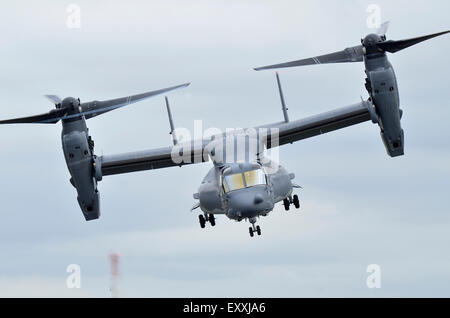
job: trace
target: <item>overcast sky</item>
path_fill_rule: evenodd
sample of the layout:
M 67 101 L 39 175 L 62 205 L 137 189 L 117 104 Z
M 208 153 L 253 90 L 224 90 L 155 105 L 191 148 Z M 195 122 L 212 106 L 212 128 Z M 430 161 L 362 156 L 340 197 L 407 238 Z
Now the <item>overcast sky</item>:
M 211 164 L 205 164 L 107 177 L 99 184 L 102 214 L 99 220 L 86 222 L 80 211 L 61 150 L 60 125 L 12 125 L 0 127 L 0 197 L 2 201 L 0 225 L 0 296 L 110 297 L 109 252 L 121 253 L 120 295 L 126 297 L 191 297 L 432 296 L 450 296 L 450 144 L 449 35 L 389 56 L 398 76 L 406 146 L 404 158 L 388 158 L 376 125 L 366 123 L 280 148 L 280 161 L 302 186 L 300 211 L 285 212 L 280 205 L 267 217 L 259 220 L 264 235 L 250 239 L 246 222 L 238 223 L 218 216 L 216 228 L 199 229 L 197 213 L 188 212 L 195 202 L 192 197 Z M 368 4 L 378 3 L 383 20 L 391 20 L 388 39 L 402 39 L 450 29 L 448 1 L 156 1 L 74 1 L 81 9 L 81 29 L 68 29 L 66 10 L 71 1 L 2 1 L 0 8 L 0 53 L 1 119 L 45 112 L 54 106 L 43 98 L 44 93 L 78 97 L 83 101 L 119 97 L 192 81 L 191 87 L 169 94 L 176 126 L 193 129 L 193 121 L 202 119 L 205 127 L 246 127 L 282 120 L 274 72 L 254 72 L 253 67 L 332 52 L 360 44 L 360 38 L 371 32 L 366 23 Z M 282 70 L 280 74 L 291 120 L 359 102 L 361 96 L 365 97 L 363 64 L 328 65 Z M 87 122 L 99 156 L 169 145 L 171 141 L 163 97 L 157 97 L 95 118 Z M 367 265 L 378 264 L 381 268 L 381 289 L 366 288 Z M 81 289 L 66 288 L 67 265 L 81 265 Z

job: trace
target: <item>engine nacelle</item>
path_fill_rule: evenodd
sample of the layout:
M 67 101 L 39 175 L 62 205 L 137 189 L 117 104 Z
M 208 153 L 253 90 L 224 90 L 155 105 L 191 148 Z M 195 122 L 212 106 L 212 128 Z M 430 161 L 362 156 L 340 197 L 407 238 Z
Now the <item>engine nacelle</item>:
M 369 81 L 371 86 L 371 96 L 372 108 L 368 111 L 374 111 L 376 115 L 377 121 L 381 131 L 380 134 L 388 154 L 392 157 L 404 155 L 404 134 L 400 122 L 402 113 L 399 107 L 399 98 L 397 84 L 393 67 L 388 68 L 383 68 L 374 71 L 368 72 Z M 373 112 L 370 116 L 374 116 Z
M 100 214 L 100 205 L 99 194 L 97 188 L 97 181 L 101 181 L 101 166 L 98 162 L 99 160 L 93 155 L 93 151 L 90 146 L 87 135 L 85 131 L 74 131 L 63 134 L 62 139 L 63 149 L 68 169 L 71 175 L 71 183 L 76 188 L 78 195 L 78 202 L 86 220 L 91 220 L 99 218 Z

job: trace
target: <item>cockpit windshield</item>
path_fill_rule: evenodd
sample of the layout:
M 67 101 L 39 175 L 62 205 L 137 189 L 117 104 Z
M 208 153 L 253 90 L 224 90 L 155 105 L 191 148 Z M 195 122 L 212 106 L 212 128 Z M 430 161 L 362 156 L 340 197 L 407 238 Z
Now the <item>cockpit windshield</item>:
M 223 183 L 225 192 L 229 193 L 228 192 L 240 189 L 245 188 L 245 186 L 244 181 L 242 173 L 239 173 L 235 174 L 227 175 L 224 177 L 224 181 Z
M 266 184 L 266 178 L 264 172 L 260 169 L 256 169 L 254 170 L 246 171 L 242 173 L 239 173 L 224 175 L 223 184 L 224 189 L 226 193 L 232 191 L 254 186 L 258 185 L 262 185 Z
M 258 170 L 253 170 L 244 172 L 244 175 L 247 188 L 248 187 L 258 185 L 266 184 L 266 180 L 264 172 L 260 169 L 256 169 Z

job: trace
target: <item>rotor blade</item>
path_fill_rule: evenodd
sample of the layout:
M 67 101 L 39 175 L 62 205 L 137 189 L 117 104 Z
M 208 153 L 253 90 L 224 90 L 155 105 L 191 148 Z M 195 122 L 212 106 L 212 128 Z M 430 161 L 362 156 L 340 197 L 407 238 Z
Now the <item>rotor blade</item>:
M 319 64 L 340 63 L 351 62 L 359 62 L 363 61 L 363 55 L 362 45 L 353 47 L 347 48 L 345 50 L 333 53 L 315 57 L 284 63 L 267 66 L 255 68 L 256 71 L 269 69 L 293 67 Z
M 433 34 L 420 37 L 402 40 L 397 41 L 389 40 L 391 41 L 382 42 L 377 44 L 379 48 L 383 49 L 385 51 L 392 53 L 394 53 L 409 47 L 430 39 L 449 33 L 450 33 L 450 30 L 442 32 Z
M 56 95 L 44 95 L 45 97 L 55 104 L 60 104 L 62 101 L 60 97 Z
M 151 97 L 171 91 L 177 89 L 186 87 L 190 85 L 190 83 L 187 83 L 180 85 L 148 92 L 141 94 L 120 98 L 104 101 L 94 101 L 86 103 L 81 104 L 82 111 L 77 114 L 68 115 L 61 118 L 62 119 L 66 119 L 84 115 L 86 119 L 88 119 L 115 109 L 129 105 Z
M 57 123 L 60 119 L 60 117 L 64 115 L 66 113 L 66 109 L 54 109 L 47 113 L 43 114 L 25 117 L 0 121 L 0 124 L 7 124 L 28 123 L 36 123 L 49 124 L 53 124 Z
M 390 22 L 391 21 L 387 21 L 383 23 L 382 23 L 378 30 L 377 29 L 377 34 L 381 36 L 386 35 L 387 32 L 389 28 Z
M 60 120 L 83 116 L 84 115 L 88 118 L 128 105 L 156 95 L 162 94 L 183 87 L 187 87 L 190 83 L 180 85 L 171 87 L 136 95 L 105 101 L 96 101 L 80 104 L 81 112 L 75 114 L 65 115 L 67 113 L 67 109 L 61 108 L 52 110 L 48 113 L 37 115 L 19 118 L 0 121 L 0 124 L 32 123 L 56 123 Z M 56 101 L 55 96 L 53 95 L 45 95 L 53 101 Z

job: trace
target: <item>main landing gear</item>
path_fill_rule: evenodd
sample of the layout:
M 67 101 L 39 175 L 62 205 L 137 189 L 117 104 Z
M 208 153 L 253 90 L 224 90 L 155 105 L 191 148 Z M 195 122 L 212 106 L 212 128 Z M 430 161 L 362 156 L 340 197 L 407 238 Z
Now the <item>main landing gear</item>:
M 206 214 L 206 213 L 203 215 L 199 215 L 199 221 L 201 228 L 205 228 L 206 224 L 206 222 L 208 222 L 212 225 L 210 226 L 214 226 L 216 225 L 215 218 L 213 214 Z
M 294 195 L 293 197 L 291 196 L 283 200 L 283 204 L 286 211 L 289 211 L 291 203 L 292 204 L 294 204 L 295 208 L 298 209 L 300 208 L 300 204 L 299 200 L 298 195 Z
M 255 232 L 260 236 L 261 234 L 261 230 L 259 225 L 255 226 L 256 220 L 256 218 L 252 218 L 249 220 L 252 225 L 252 227 L 249 227 L 249 233 L 251 237 L 253 237 Z

